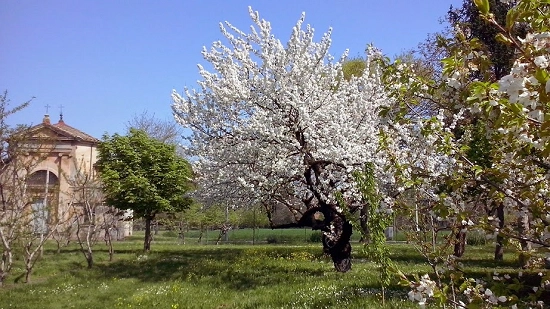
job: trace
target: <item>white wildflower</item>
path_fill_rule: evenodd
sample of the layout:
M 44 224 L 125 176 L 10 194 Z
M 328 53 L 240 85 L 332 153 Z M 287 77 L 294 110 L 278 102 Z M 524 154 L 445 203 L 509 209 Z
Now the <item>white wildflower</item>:
M 539 56 L 535 57 L 534 61 L 535 65 L 536 65 L 540 68 L 547 68 L 550 64 L 550 62 L 547 56 L 545 55 L 541 55 L 543 56 Z

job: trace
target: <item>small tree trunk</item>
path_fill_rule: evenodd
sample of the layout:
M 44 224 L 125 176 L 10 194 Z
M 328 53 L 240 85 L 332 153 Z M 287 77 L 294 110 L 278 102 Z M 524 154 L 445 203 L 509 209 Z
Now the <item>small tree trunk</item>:
M 180 241 L 181 244 L 185 244 L 185 236 L 184 225 L 182 221 L 178 222 L 178 234 Z
M 158 235 L 159 231 L 159 225 L 157 221 L 156 221 L 153 223 L 154 235 Z
M 519 263 L 522 268 L 528 267 L 531 259 L 529 252 L 531 249 L 531 243 L 524 239 L 520 240 L 521 250 L 519 254 Z M 522 212 L 518 218 L 518 229 L 521 235 L 529 235 L 530 231 L 529 217 L 526 211 L 522 211 Z
M 230 231 L 231 226 L 227 224 L 223 224 L 220 229 L 220 232 L 218 238 L 216 242 L 216 245 L 220 245 L 219 244 L 223 236 L 226 236 L 224 237 L 227 242 L 228 239 L 227 237 L 228 233 L 229 229 Z
M 26 269 L 25 276 L 25 283 L 30 283 L 30 277 L 32 273 L 33 267 L 34 265 L 33 260 L 37 251 L 37 250 L 30 252 L 30 248 L 26 248 L 25 265 L 25 271 Z
M 461 226 L 455 237 L 456 238 L 454 248 L 454 256 L 458 257 L 462 257 L 465 251 L 466 239 L 467 234 L 465 226 Z
M 200 244 L 202 240 L 204 229 L 202 225 L 200 227 L 200 231 L 197 243 Z
M 87 268 L 90 269 L 93 267 L 93 262 L 94 264 L 93 257 L 93 253 L 91 249 L 90 247 L 85 255 L 87 263 Z
M 110 262 L 113 261 L 114 251 L 112 241 L 112 236 L 110 232 L 110 228 L 106 226 L 105 231 L 105 239 L 104 237 L 105 242 L 108 247 L 109 256 L 109 260 Z
M 145 219 L 145 232 L 144 247 L 144 251 L 150 251 L 150 247 L 152 239 L 151 229 L 151 225 L 153 218 L 153 216 L 146 216 Z
M 28 283 L 26 284 L 30 283 L 30 277 L 32 272 L 32 268 L 28 268 L 26 269 L 25 278 L 25 283 Z
M 502 261 L 503 260 L 504 248 L 504 237 L 502 237 L 499 233 L 496 238 L 496 244 L 495 249 L 494 260 L 498 261 Z M 500 231 L 504 226 L 504 206 L 501 202 L 497 208 L 497 217 L 499 220 L 498 226 Z
M 3 284 L 10 271 L 13 264 L 13 254 L 11 250 L 12 249 L 8 247 L 2 254 L 2 258 L 0 266 L 0 287 L 4 285 Z

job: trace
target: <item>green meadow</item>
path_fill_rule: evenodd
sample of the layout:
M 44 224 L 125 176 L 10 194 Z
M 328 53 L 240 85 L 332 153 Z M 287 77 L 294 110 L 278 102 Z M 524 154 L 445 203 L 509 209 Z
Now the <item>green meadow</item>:
M 208 244 L 199 244 L 195 233 L 189 233 L 184 244 L 171 232 L 161 232 L 155 236 L 150 253 L 143 253 L 142 233 L 114 243 L 116 253 L 113 261 L 109 261 L 107 248 L 99 243 L 95 249 L 95 266 L 87 270 L 85 261 L 76 244 L 71 244 L 57 253 L 53 242 L 46 247 L 42 258 L 36 266 L 30 283 L 22 283 L 23 273 L 22 262 L 18 260 L 13 271 L 4 287 L 0 288 L 0 309 L 5 308 L 198 308 L 419 308 L 407 299 L 408 288 L 393 284 L 386 292 L 383 305 L 380 286 L 377 282 L 377 266 L 367 259 L 359 242 L 353 241 L 354 258 L 352 270 L 347 273 L 336 273 L 329 258 L 322 254 L 322 245 L 314 241 L 311 231 L 297 229 L 293 230 L 283 230 L 233 231 L 227 243 L 215 245 L 218 233 L 210 232 Z M 390 246 L 393 258 L 399 268 L 407 274 L 423 274 L 431 271 L 411 245 L 404 242 L 392 242 Z M 491 246 L 468 246 L 463 262 L 468 271 L 483 276 L 491 276 L 494 269 Z M 508 254 L 505 261 L 496 266 L 500 273 L 518 273 L 514 254 Z M 253 234 L 258 238 L 253 242 L 246 242 Z M 268 239 L 275 239 L 268 244 Z

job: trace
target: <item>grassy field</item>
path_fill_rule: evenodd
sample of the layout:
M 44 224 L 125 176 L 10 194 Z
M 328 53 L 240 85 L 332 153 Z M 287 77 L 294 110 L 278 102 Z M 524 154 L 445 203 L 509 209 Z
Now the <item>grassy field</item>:
M 288 244 L 297 243 L 302 243 L 319 242 L 321 238 L 321 231 L 313 231 L 309 228 L 295 229 L 270 229 L 265 228 L 253 230 L 251 229 L 237 229 L 228 231 L 227 241 L 222 237 L 222 243 L 240 244 L 265 243 L 284 243 Z M 200 242 L 202 244 L 211 244 L 215 243 L 219 236 L 219 230 L 205 232 Z M 196 230 L 192 230 L 185 233 L 185 242 L 190 244 L 194 243 L 198 243 L 200 233 Z M 177 237 L 177 232 L 161 231 L 157 237 L 164 240 L 168 237 Z M 396 233 L 394 240 L 401 241 L 405 241 L 405 236 L 401 233 Z M 352 235 L 352 241 L 359 241 L 360 236 L 358 232 Z M 138 234 L 136 238 L 142 237 L 140 232 Z
M 199 245 L 190 236 L 186 245 L 178 244 L 179 240 L 169 233 L 161 232 L 156 237 L 152 245 L 152 252 L 144 254 L 142 250 L 142 240 L 139 234 L 127 240 L 115 243 L 115 261 L 109 262 L 105 246 L 96 247 L 96 265 L 91 269 L 86 269 L 84 258 L 75 245 L 64 248 L 60 254 L 56 254 L 52 243 L 47 247 L 42 261 L 38 263 L 30 284 L 21 283 L 22 268 L 19 261 L 5 286 L 0 289 L 0 308 L 212 308 L 418 308 L 406 299 L 407 290 L 397 286 L 391 286 L 385 307 L 381 305 L 380 289 L 376 281 L 376 266 L 365 258 L 360 244 L 354 242 L 354 263 L 351 271 L 344 274 L 336 273 L 329 258 L 323 256 L 320 243 L 297 242 L 253 245 L 247 244 Z M 393 243 L 391 247 L 393 257 L 400 268 L 410 274 L 417 273 L 423 274 L 429 271 L 412 247 L 404 243 Z M 492 247 L 468 247 L 467 254 L 463 262 L 470 272 L 489 273 L 488 266 L 492 266 Z M 502 273 L 518 272 L 511 254 L 497 269 Z M 308 238 L 303 229 L 287 232 L 288 240 L 293 237 Z

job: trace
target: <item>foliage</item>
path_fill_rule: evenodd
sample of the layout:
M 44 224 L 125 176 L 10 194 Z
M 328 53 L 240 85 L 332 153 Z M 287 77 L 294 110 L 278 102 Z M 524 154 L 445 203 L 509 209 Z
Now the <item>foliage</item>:
M 126 137 L 116 134 L 112 136 L 105 135 L 102 142 L 98 145 L 99 159 L 97 165 L 104 188 L 107 203 L 119 209 L 131 209 L 134 213 L 134 217 L 141 217 L 146 219 L 146 229 L 150 230 L 150 222 L 158 213 L 186 209 L 190 204 L 190 199 L 187 194 L 192 188 L 192 171 L 187 161 L 176 154 L 175 146 L 163 143 L 149 136 L 143 131 L 131 129 Z M 144 241 L 144 250 L 150 250 L 150 233 Z
M 201 197 L 205 200 L 224 200 L 238 207 L 245 203 L 287 207 L 296 213 L 306 214 L 302 208 L 321 211 L 324 220 L 314 220 L 313 225 L 324 231 L 324 240 L 333 238 L 345 254 L 350 236 L 345 232 L 352 212 L 362 207 L 364 200 L 351 176 L 370 161 L 379 194 L 373 208 L 380 213 L 394 211 L 410 220 L 410 237 L 431 269 L 431 273 L 403 280 L 411 289 L 409 296 L 414 301 L 459 307 L 539 306 L 534 300 L 549 288 L 543 283 L 534 290 L 489 289 L 490 282 L 467 276 L 461 268 L 456 245 L 462 243 L 468 229 L 482 229 L 500 243 L 538 244 L 535 253 L 549 247 L 549 201 L 550 134 L 549 97 L 550 90 L 549 3 L 541 0 L 505 1 L 476 0 L 465 4 L 465 11 L 458 13 L 451 37 L 437 37 L 438 48 L 432 55 L 446 55 L 439 65 L 422 65 L 404 58 L 391 63 L 370 45 L 367 50 L 365 74 L 347 79 L 342 76 L 344 59 L 336 62 L 327 54 L 330 43 L 330 33 L 314 44 L 312 28 L 302 30 L 303 18 L 298 22 L 286 47 L 271 34 L 270 24 L 249 11 L 257 27 L 247 34 L 229 24 L 221 29 L 229 44 L 215 43 L 210 51 L 204 50 L 202 55 L 213 65 L 214 73 L 200 67 L 200 90 L 186 90 L 183 96 L 175 92 L 173 108 L 179 123 L 194 130 L 190 140 L 190 154 L 197 158 Z M 335 201 L 339 196 L 348 208 L 342 210 Z M 547 280 L 546 270 L 541 277 Z
M 55 243 L 47 246 L 42 263 L 37 265 L 36 274 L 38 280 L 32 285 L 17 284 L 10 280 L 7 289 L 0 290 L 0 307 L 33 308 L 58 308 L 61 302 L 77 308 L 104 308 L 106 304 L 112 304 L 112 308 L 145 307 L 176 308 L 329 308 L 339 307 L 352 308 L 418 308 L 417 304 L 407 301 L 407 290 L 395 285 L 388 287 L 386 304 L 382 305 L 380 299 L 381 294 L 375 265 L 366 260 L 366 256 L 360 252 L 355 253 L 356 262 L 352 271 L 344 274 L 334 272 L 329 262 L 316 245 L 225 245 L 215 246 L 193 245 L 174 245 L 178 238 L 155 239 L 155 249 L 146 255 L 141 251 L 139 240 L 142 234 L 131 240 L 119 241 L 116 261 L 108 262 L 108 247 L 98 244 L 96 264 L 92 269 L 87 269 L 75 243 L 63 249 L 61 254 L 56 254 Z M 496 270 L 500 275 L 493 274 L 491 247 L 480 247 L 467 253 L 463 261 L 467 273 L 489 281 L 493 276 L 517 278 L 520 272 L 513 260 L 507 259 Z M 429 270 L 411 246 L 406 244 L 389 244 L 390 254 L 401 269 L 406 269 L 408 274 L 423 273 Z M 525 280 L 540 270 L 524 271 L 519 278 Z M 15 275 L 19 275 L 21 263 L 15 266 Z
M 349 59 L 344 62 L 342 66 L 343 76 L 344 79 L 349 81 L 350 80 L 354 77 L 358 77 L 362 76 L 367 68 L 367 66 L 368 62 L 364 59 L 359 58 L 355 58 L 353 59 Z
M 432 222 L 443 223 L 456 234 L 474 228 L 482 228 L 489 236 L 514 242 L 538 244 L 534 252 L 550 247 L 547 218 L 550 208 L 548 196 L 548 183 L 550 144 L 549 119 L 548 115 L 550 84 L 548 70 L 550 57 L 548 17 L 550 6 L 546 1 L 504 1 L 509 8 L 504 24 L 498 20 L 502 14 L 492 13 L 491 4 L 495 1 L 477 0 L 475 3 L 485 26 L 495 32 L 497 39 L 513 50 L 513 64 L 508 72 L 503 62 L 500 69 L 494 72 L 489 69 L 505 58 L 489 47 L 492 43 L 475 35 L 468 25 L 454 28 L 454 35 L 443 43 L 447 56 L 443 61 L 441 78 L 430 78 L 416 74 L 412 68 L 399 62 L 387 65 L 384 76 L 388 91 L 395 100 L 397 107 L 385 110 L 383 116 L 391 117 L 392 125 L 382 136 L 382 146 L 392 163 L 389 168 L 397 179 L 396 183 L 404 193 L 396 197 L 395 204 L 406 214 L 413 214 L 417 208 Z M 413 288 L 410 295 L 411 299 L 422 303 L 431 301 L 443 306 L 449 304 L 463 308 L 491 308 L 498 305 L 525 307 L 542 305 L 534 299 L 549 289 L 544 283 L 533 290 L 489 289 L 486 281 L 466 276 L 460 269 L 460 261 L 446 249 L 429 251 L 430 243 L 418 238 L 418 245 L 434 270 L 432 274 L 418 277 L 407 283 Z M 425 100 L 431 100 L 439 107 L 435 116 L 429 118 L 409 113 L 410 107 Z M 520 38 L 514 30 L 523 27 L 529 32 Z M 502 211 L 497 217 L 494 212 L 500 208 L 506 211 L 506 222 Z M 458 240 L 451 237 L 446 237 L 450 245 Z M 543 270 L 541 278 L 545 281 L 549 273 Z
M 216 41 L 210 50 L 203 49 L 203 57 L 211 64 L 212 72 L 199 65 L 201 78 L 199 90 L 185 90 L 183 95 L 173 91 L 173 111 L 178 122 L 193 131 L 189 139 L 188 156 L 196 158 L 195 169 L 198 176 L 198 196 L 204 204 L 222 203 L 237 207 L 260 204 L 271 210 L 277 207 L 287 207 L 291 213 L 302 214 L 307 210 L 319 208 L 325 219 L 326 250 L 334 250 L 335 266 L 343 271 L 349 270 L 351 248 L 349 244 L 351 229 L 349 222 L 335 200 L 336 193 L 341 193 L 350 207 L 360 208 L 360 199 L 353 184 L 352 172 L 362 167 L 365 162 L 381 160 L 376 154 L 379 119 L 377 115 L 379 108 L 387 103 L 384 89 L 377 75 L 377 67 L 370 67 L 372 59 L 378 56 L 377 51 L 371 47 L 365 66 L 369 73 L 346 80 L 342 74 L 347 52 L 337 61 L 327 53 L 331 44 L 330 31 L 322 36 L 320 42 L 314 42 L 314 28 L 304 25 L 304 14 L 293 29 L 289 42 L 285 45 L 272 34 L 270 23 L 259 18 L 259 14 L 249 9 L 254 26 L 247 34 L 228 23 L 220 28 L 228 45 Z
M 383 289 L 390 284 L 390 280 L 395 269 L 395 267 L 389 256 L 389 249 L 386 243 L 386 238 L 385 231 L 393 223 L 393 211 L 384 207 L 380 207 L 381 199 L 377 184 L 374 178 L 374 165 L 368 162 L 365 166 L 364 171 L 355 173 L 354 177 L 365 201 L 366 207 L 368 207 L 368 218 L 367 222 L 368 232 L 366 236 L 366 250 L 368 257 L 379 265 L 380 283 Z

